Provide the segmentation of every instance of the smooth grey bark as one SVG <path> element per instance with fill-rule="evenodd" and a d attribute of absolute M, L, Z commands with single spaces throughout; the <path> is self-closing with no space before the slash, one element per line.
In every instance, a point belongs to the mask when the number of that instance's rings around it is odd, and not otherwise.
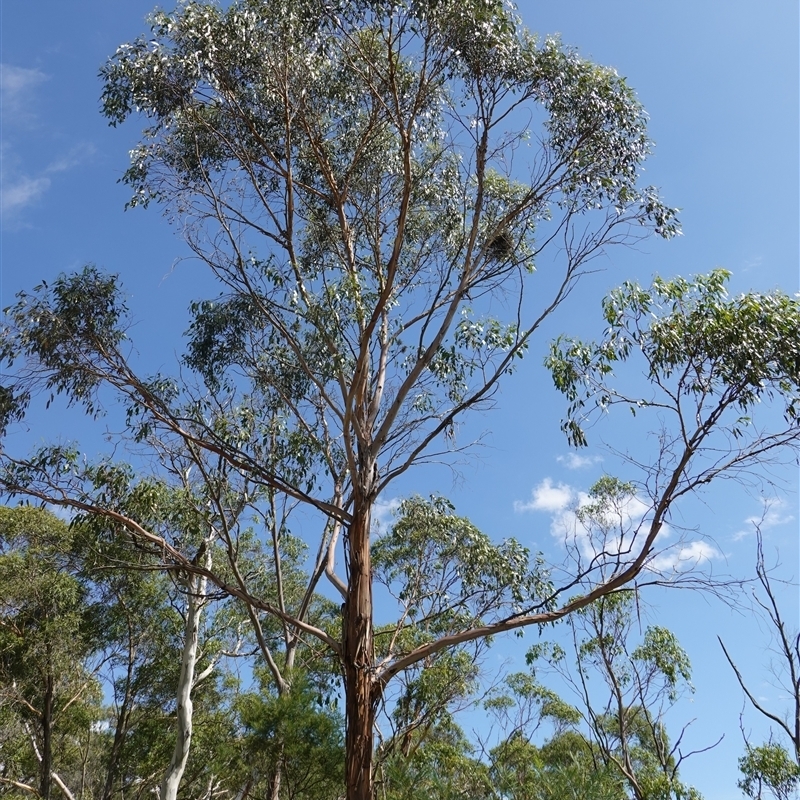
<path fill-rule="evenodd" d="M 207 601 L 207 577 L 186 572 L 180 580 L 186 591 L 186 614 L 181 668 L 177 691 L 177 734 L 171 761 L 162 781 L 159 794 L 160 800 L 176 800 L 179 787 L 184 774 L 190 751 L 193 728 L 193 704 L 192 693 L 197 681 L 195 675 L 198 658 L 199 644 L 199 631 L 203 610 Z M 203 566 L 207 571 L 212 568 L 211 541 L 207 540 L 202 547 Z"/>

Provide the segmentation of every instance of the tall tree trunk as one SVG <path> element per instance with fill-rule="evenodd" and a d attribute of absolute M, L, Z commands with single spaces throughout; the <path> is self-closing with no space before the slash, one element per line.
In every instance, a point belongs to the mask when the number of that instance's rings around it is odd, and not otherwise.
<path fill-rule="evenodd" d="M 54 693 L 54 678 L 52 673 L 48 671 L 45 681 L 42 715 L 42 746 L 40 768 L 40 787 L 39 794 L 43 800 L 50 800 L 52 783 L 52 736 Z"/>
<path fill-rule="evenodd" d="M 279 749 L 279 754 L 272 772 L 269 783 L 269 800 L 279 800 L 282 777 L 283 745 Z"/>
<path fill-rule="evenodd" d="M 114 782 L 118 774 L 118 766 L 124 742 L 127 735 L 133 700 L 132 693 L 133 673 L 135 654 L 135 648 L 130 641 L 129 635 L 128 659 L 124 694 L 123 701 L 118 713 L 113 742 L 107 764 L 106 779 L 102 795 L 102 800 L 111 800 L 113 792 Z"/>
<path fill-rule="evenodd" d="M 370 506 L 362 497 L 354 510 L 354 517 L 349 530 L 348 544 L 349 554 L 349 577 L 344 615 L 343 648 L 342 652 L 344 667 L 346 720 L 345 754 L 346 800 L 372 800 L 372 782 L 373 738 L 377 692 L 373 676 L 374 654 L 371 560 L 369 543 Z"/>
<path fill-rule="evenodd" d="M 192 692 L 194 683 L 198 649 L 199 627 L 206 596 L 206 579 L 190 575 L 185 582 L 187 593 L 187 606 L 183 653 L 177 695 L 177 733 L 175 746 L 170 764 L 163 779 L 160 790 L 160 800 L 176 800 L 177 794 L 189 755 L 192 735 L 192 721 L 193 711 Z"/>

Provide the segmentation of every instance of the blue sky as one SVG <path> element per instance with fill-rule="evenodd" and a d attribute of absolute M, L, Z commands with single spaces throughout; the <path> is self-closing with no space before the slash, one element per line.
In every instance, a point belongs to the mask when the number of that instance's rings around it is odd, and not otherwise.
<path fill-rule="evenodd" d="M 562 0 L 558 2 L 522 2 L 520 10 L 529 28 L 543 34 L 560 33 L 565 43 L 627 77 L 650 114 L 655 153 L 647 165 L 646 181 L 660 187 L 667 202 L 680 207 L 685 236 L 671 242 L 647 241 L 632 250 L 614 249 L 548 327 L 547 334 L 601 332 L 600 299 L 606 290 L 628 278 L 647 282 L 654 273 L 688 275 L 722 265 L 733 272 L 732 290 L 798 290 L 798 9 L 795 0 L 645 3 L 628 0 Z M 114 131 L 100 117 L 98 68 L 117 46 L 142 32 L 151 0 L 41 0 L 32 14 L 30 5 L 11 0 L 2 4 L 2 233 L 0 305 L 7 306 L 17 291 L 89 262 L 122 274 L 136 322 L 132 335 L 150 372 L 173 364 L 188 317 L 187 304 L 201 292 L 202 280 L 179 239 L 156 210 L 122 212 L 128 191 L 117 184 L 138 133 L 135 123 Z M 555 532 L 570 503 L 574 504 L 603 471 L 620 467 L 603 443 L 620 448 L 641 444 L 626 420 L 611 420 L 593 431 L 591 448 L 578 459 L 569 452 L 557 425 L 564 407 L 539 363 L 546 344 L 541 338 L 521 370 L 504 384 L 496 411 L 470 419 L 464 434 L 485 434 L 482 446 L 455 471 L 428 468 L 409 473 L 396 493 L 442 491 L 489 533 L 498 537 L 514 535 L 533 548 L 558 554 Z M 715 640 L 721 634 L 759 694 L 780 708 L 781 692 L 768 682 L 768 634 L 750 617 L 746 603 L 734 610 L 709 597 L 675 591 L 650 595 L 653 618 L 674 629 L 693 661 L 696 693 L 673 711 L 676 726 L 697 717 L 686 739 L 697 749 L 726 734 L 719 748 L 687 761 L 682 774 L 711 800 L 738 797 L 735 762 L 742 749 L 739 721 L 743 698 Z M 747 489 L 727 482 L 680 510 L 692 550 L 716 570 L 743 577 L 752 573 L 754 553 L 753 521 L 762 518 L 768 562 L 780 559 L 783 578 L 799 577 L 797 469 L 789 466 L 778 473 L 784 489 Z M 66 436 L 63 417 L 54 412 L 37 418 L 28 438 Z M 534 635 L 497 646 L 496 659 L 519 659 Z M 798 626 L 797 589 L 786 586 L 781 595 L 788 620 Z M 766 727 L 747 710 L 743 722 L 757 739 L 766 735 Z M 97 429 L 79 432 L 88 449 L 103 447 Z"/>

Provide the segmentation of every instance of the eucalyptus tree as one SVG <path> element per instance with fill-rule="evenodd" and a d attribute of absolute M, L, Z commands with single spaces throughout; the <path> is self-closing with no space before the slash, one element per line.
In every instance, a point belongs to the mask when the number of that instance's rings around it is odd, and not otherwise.
<path fill-rule="evenodd" d="M 245 760 L 250 766 L 246 785 L 251 795 L 272 798 L 286 797 L 301 800 L 335 800 L 341 797 L 344 787 L 344 721 L 340 713 L 314 676 L 295 673 L 290 688 L 282 692 L 266 690 L 245 692 L 237 700 L 240 722 L 245 730 L 242 739 Z M 260 670 L 262 677 L 268 677 L 268 671 Z"/>
<path fill-rule="evenodd" d="M 48 800 L 58 792 L 69 798 L 77 791 L 82 749 L 93 725 L 102 720 L 103 712 L 98 671 L 101 634 L 95 622 L 88 583 L 80 578 L 70 561 L 72 533 L 66 523 L 45 510 L 31 507 L 0 507 L 0 709 L 0 794 L 12 787 Z"/>
<path fill-rule="evenodd" d="M 326 4 L 310 1 L 298 3 L 239 2 L 226 9 L 194 2 L 153 16 L 151 35 L 120 48 L 104 70 L 103 109 L 113 125 L 140 111 L 150 122 L 125 178 L 132 187 L 132 206 L 162 201 L 224 288 L 219 299 L 196 303 L 185 362 L 203 378 L 203 390 L 193 392 L 169 379 L 146 380 L 135 375 L 125 355 L 123 305 L 116 282 L 91 270 L 61 281 L 49 298 L 23 300 L 16 316 L 18 340 L 42 365 L 27 373 L 95 409 L 95 388 L 108 383 L 130 402 L 133 435 L 156 430 L 161 441 L 180 440 L 196 459 L 213 452 L 257 487 L 305 504 L 321 516 L 323 563 L 344 601 L 343 636 L 336 638 L 269 603 L 266 610 L 327 643 L 340 656 L 346 683 L 348 782 L 351 796 L 368 797 L 371 778 L 372 722 L 385 684 L 395 673 L 425 657 L 424 644 L 375 668 L 369 524 L 375 499 L 394 479 L 438 447 L 451 448 L 457 418 L 467 409 L 488 404 L 501 376 L 510 370 L 541 323 L 566 297 L 588 259 L 641 224 L 667 237 L 678 230 L 673 214 L 650 189 L 637 186 L 641 163 L 649 151 L 644 112 L 623 80 L 548 39 L 538 43 L 500 2 L 438 3 L 367 2 Z M 558 278 L 537 281 L 534 264 L 549 246 L 561 253 Z M 343 531 L 345 577 L 333 572 L 333 556 Z M 26 387 L 4 394 L 9 414 L 18 413 Z M 514 158 L 529 137 L 537 144 L 524 164 Z M 490 316 L 498 301 L 512 310 L 507 321 Z M 169 557 L 188 563 L 192 555 L 175 547 Z"/>
<path fill-rule="evenodd" d="M 755 800 L 762 800 L 768 793 L 778 800 L 790 800 L 797 797 L 800 784 L 800 768 L 782 744 L 774 741 L 769 741 L 757 746 L 747 744 L 745 755 L 739 759 L 739 767 L 742 777 L 736 784 L 746 796 Z"/>
<path fill-rule="evenodd" d="M 465 518 L 456 514 L 453 505 L 443 497 L 433 496 L 427 499 L 415 496 L 400 503 L 393 526 L 375 537 L 371 553 L 375 585 L 385 594 L 380 608 L 390 621 L 378 626 L 375 633 L 376 658 L 391 659 L 395 653 L 409 653 L 421 646 L 481 625 L 484 620 L 524 603 L 527 598 L 545 594 L 550 589 L 543 564 L 513 539 L 497 544 Z M 487 636 L 428 653 L 424 658 L 409 665 L 385 691 L 389 736 L 381 736 L 380 758 L 390 757 L 395 750 L 406 759 L 420 747 L 432 732 L 446 724 L 461 707 L 472 704 L 479 684 L 481 659 L 488 646 Z"/>
<path fill-rule="evenodd" d="M 476 747 L 450 715 L 439 718 L 421 737 L 416 730 L 414 747 L 405 753 L 399 748 L 392 751 L 378 762 L 377 781 L 380 795 L 388 800 L 422 800 L 433 796 L 445 800 L 495 800 L 496 796 L 488 767 L 480 758 Z"/>
<path fill-rule="evenodd" d="M 105 716 L 106 730 L 98 729 L 96 737 L 101 751 L 93 770 L 96 787 L 94 793 L 104 800 L 109 800 L 139 784 L 148 785 L 153 761 L 166 760 L 161 751 L 169 747 L 164 710 L 176 696 L 176 655 L 180 651 L 179 616 L 171 603 L 169 578 L 153 571 L 153 561 L 126 541 L 108 542 L 88 528 L 79 529 L 81 572 L 93 580 L 93 593 L 98 609 L 98 624 L 103 627 L 105 643 L 103 678 L 109 703 Z"/>
<path fill-rule="evenodd" d="M 534 668 L 544 661 L 563 677 L 576 703 L 572 711 L 588 734 L 588 746 L 599 769 L 615 777 L 626 795 L 641 800 L 652 798 L 697 798 L 700 794 L 680 781 L 679 770 L 688 754 L 683 744 L 686 725 L 671 742 L 664 716 L 681 695 L 691 690 L 689 660 L 672 632 L 658 625 L 648 626 L 636 642 L 633 629 L 638 625 L 635 615 L 638 599 L 633 589 L 604 596 L 568 618 L 570 646 L 567 653 L 558 646 L 536 645 L 528 651 L 528 660 Z M 575 716 L 570 721 L 578 731 Z"/>
<path fill-rule="evenodd" d="M 665 492 L 651 534 L 630 566 L 605 578 L 595 564 L 582 574 L 600 578 L 585 597 L 565 603 L 537 561 L 519 566 L 520 551 L 494 553 L 499 565 L 474 597 L 497 600 L 479 609 L 467 581 L 461 583 L 469 613 L 451 615 L 449 630 L 390 637 L 379 654 L 374 629 L 371 523 L 377 497 L 414 464 L 459 449 L 455 425 L 468 409 L 490 406 L 498 381 L 515 367 L 541 323 L 565 300 L 589 261 L 608 245 L 651 231 L 668 238 L 677 232 L 675 213 L 638 180 L 649 146 L 643 109 L 615 71 L 591 64 L 553 39 L 536 40 L 500 0 L 362 0 L 347 2 L 238 0 L 224 8 L 194 1 L 153 15 L 150 34 L 120 48 L 104 69 L 103 111 L 113 125 L 140 114 L 148 123 L 124 179 L 132 188 L 131 206 L 161 203 L 221 285 L 220 296 L 195 303 L 183 365 L 198 381 L 136 374 L 126 336 L 127 310 L 117 279 L 91 268 L 19 297 L 3 342 L 3 354 L 20 365 L 0 396 L 6 423 L 21 418 L 36 389 L 64 394 L 94 414 L 110 389 L 128 406 L 126 437 L 154 449 L 164 482 L 179 482 L 190 468 L 211 494 L 203 501 L 273 517 L 275 503 L 303 506 L 306 531 L 317 519 L 316 557 L 302 602 L 294 607 L 257 591 L 237 565 L 237 537 L 220 522 L 231 574 L 201 566 L 196 546 L 161 535 L 143 516 L 119 507 L 108 487 L 111 467 L 84 466 L 68 448 L 45 448 L 27 459 L 5 455 L 5 486 L 104 517 L 157 549 L 168 565 L 200 574 L 250 606 L 279 620 L 287 642 L 316 639 L 336 656 L 345 680 L 347 797 L 370 798 L 375 713 L 391 678 L 451 647 L 510 629 L 553 620 L 631 579 L 642 568 L 675 493 Z M 307 621 L 308 605 L 323 576 L 341 597 L 341 629 Z M 514 562 L 518 567 L 513 584 L 501 590 L 493 581 Z M 226 496 L 219 499 L 219 471 L 225 471 Z M 264 660 L 276 663 L 263 636 Z"/>
<path fill-rule="evenodd" d="M 212 571 L 217 580 L 236 581 L 236 575 L 247 572 L 250 589 L 269 599 L 279 590 L 282 602 L 297 602 L 304 591 L 304 575 L 299 566 L 304 548 L 285 531 L 273 531 L 275 550 L 266 554 L 244 518 L 245 504 L 237 493 L 229 491 L 224 469 L 205 473 L 208 480 L 198 484 L 172 451 L 170 467 L 180 476 L 178 487 L 154 479 L 131 484 L 131 469 L 118 463 L 98 466 L 106 508 L 115 508 L 174 546 L 190 547 L 194 554 L 190 565 L 164 564 L 156 547 L 121 532 L 118 521 L 106 515 L 85 515 L 79 519 L 91 560 L 86 569 L 102 572 L 101 588 L 119 603 L 109 605 L 109 622 L 115 622 L 126 645 L 119 655 L 118 679 L 113 682 L 118 706 L 113 751 L 138 747 L 149 754 L 146 773 L 110 769 L 105 792 L 110 795 L 113 782 L 129 790 L 131 781 L 157 791 L 162 800 L 178 797 L 179 790 L 197 793 L 199 781 L 227 782 L 233 792 L 248 780 L 241 756 L 242 738 L 236 731 L 236 699 L 230 665 L 238 659 L 251 665 L 255 653 L 279 660 L 280 629 L 274 619 L 262 620 L 251 607 L 208 584 Z M 227 732 L 239 754 L 225 775 L 214 774 L 215 753 L 221 748 L 213 735 L 200 731 L 207 749 L 194 756 L 195 704 L 198 694 L 201 707 L 200 725 L 207 729 L 213 719 Z M 273 685 L 294 667 L 297 642 L 289 642 L 283 653 L 283 662 L 273 678 Z M 310 617 L 316 621 L 330 609 L 316 598 L 310 605 Z M 273 558 L 280 560 L 280 586 L 275 585 Z M 228 559 L 229 549 L 236 547 L 236 557 Z"/>
<path fill-rule="evenodd" d="M 629 281 L 603 299 L 603 315 L 607 326 L 601 341 L 588 342 L 562 337 L 552 343 L 547 363 L 557 387 L 570 402 L 562 427 L 572 445 L 586 445 L 586 426 L 621 406 L 633 416 L 630 428 L 657 434 L 658 447 L 653 455 L 640 448 L 616 452 L 632 470 L 631 480 L 621 481 L 608 475 L 594 487 L 596 494 L 585 508 L 575 508 L 574 525 L 567 537 L 570 567 L 579 586 L 585 577 L 600 571 L 608 591 L 620 588 L 640 574 L 672 584 L 682 579 L 681 542 L 664 545 L 662 534 L 672 506 L 720 478 L 769 480 L 762 467 L 791 458 L 800 444 L 800 302 L 779 290 L 764 294 L 752 292 L 730 297 L 725 286 L 731 274 L 719 268 L 706 275 L 668 280 L 656 277 L 649 288 Z M 673 549 L 672 557 L 660 550 Z"/>
<path fill-rule="evenodd" d="M 506 800 L 629 800 L 621 778 L 611 768 L 603 764 L 591 741 L 579 733 L 570 730 L 556 735 L 539 747 L 520 735 L 512 736 L 491 751 L 491 771 L 493 783 L 497 788 L 496 797 Z"/>
<path fill-rule="evenodd" d="M 105 714 L 106 729 L 95 734 L 102 751 L 95 767 L 96 796 L 109 799 L 130 795 L 145 796 L 159 789 L 161 798 L 175 797 L 179 786 L 198 796 L 213 773 L 219 748 L 214 738 L 234 729 L 235 717 L 228 691 L 221 690 L 219 684 L 230 677 L 218 662 L 227 639 L 220 630 L 225 612 L 210 609 L 213 597 L 198 592 L 195 597 L 186 597 L 186 587 L 156 572 L 149 557 L 136 563 L 130 555 L 126 570 L 106 565 L 100 592 L 110 603 L 102 617 L 110 639 L 104 653 L 106 660 L 103 676 L 111 703 Z M 195 752 L 197 737 L 202 743 L 200 753 Z"/>
<path fill-rule="evenodd" d="M 137 788 L 151 791 L 160 785 L 161 800 L 174 800 L 187 767 L 196 721 L 194 705 L 203 683 L 203 712 L 223 703 L 215 691 L 205 692 L 205 685 L 216 683 L 220 669 L 218 663 L 233 637 L 223 630 L 234 620 L 226 607 L 219 607 L 203 576 L 174 571 L 172 575 L 160 574 L 158 561 L 141 548 L 102 531 L 95 525 L 79 525 L 85 544 L 82 571 L 93 578 L 94 591 L 103 608 L 98 615 L 106 633 L 104 676 L 112 702 L 108 715 L 107 750 L 102 761 L 105 775 L 101 797 L 108 800 Z M 210 564 L 212 547 L 210 543 L 202 563 Z M 204 753 L 203 760 L 208 762 L 212 753 Z"/>
<path fill-rule="evenodd" d="M 490 797 L 506 800 L 561 800 L 570 798 L 592 800 L 628 800 L 624 778 L 606 760 L 592 737 L 581 727 L 582 717 L 580 711 L 538 680 L 534 669 L 527 672 L 511 673 L 492 691 L 483 706 L 494 723 L 489 731 L 484 729 L 482 747 L 493 789 Z"/>
<path fill-rule="evenodd" d="M 792 629 L 780 604 L 774 577 L 765 563 L 761 530 L 757 527 L 756 573 L 758 588 L 753 592 L 754 608 L 767 625 L 771 640 L 769 649 L 772 656 L 769 669 L 787 707 L 784 711 L 768 707 L 762 698 L 754 694 L 725 644 L 719 639 L 725 657 L 730 665 L 745 696 L 754 709 L 777 728 L 779 739 L 771 729 L 769 741 L 754 746 L 745 736 L 746 751 L 739 761 L 739 767 L 743 777 L 737 784 L 748 797 L 761 797 L 764 790 L 769 790 L 777 798 L 788 798 L 795 795 L 800 782 L 800 631 Z M 782 743 L 781 738 L 789 742 L 788 748 Z"/>

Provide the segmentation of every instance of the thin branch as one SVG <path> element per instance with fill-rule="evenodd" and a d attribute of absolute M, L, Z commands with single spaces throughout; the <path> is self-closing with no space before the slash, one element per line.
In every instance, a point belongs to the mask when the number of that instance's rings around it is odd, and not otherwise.
<path fill-rule="evenodd" d="M 735 674 L 741 688 L 754 707 L 763 715 L 777 724 L 788 734 L 790 738 L 794 738 L 792 732 L 785 721 L 762 706 L 747 687 L 739 670 L 719 636 L 718 640 L 723 650 L 725 656 L 728 662 Z"/>

